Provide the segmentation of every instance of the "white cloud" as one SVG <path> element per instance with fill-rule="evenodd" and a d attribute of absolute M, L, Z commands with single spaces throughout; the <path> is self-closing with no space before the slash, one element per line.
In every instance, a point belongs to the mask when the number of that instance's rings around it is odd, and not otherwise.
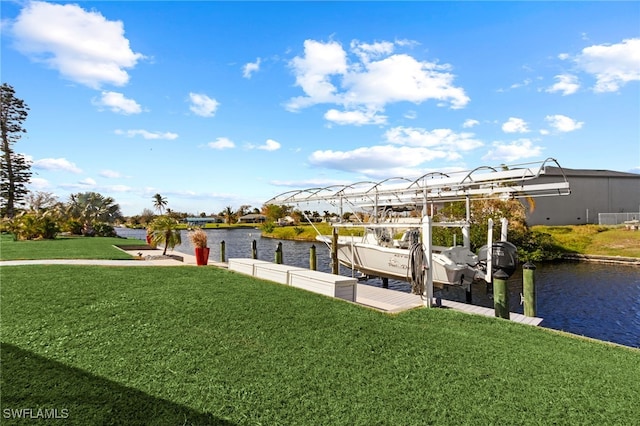
<path fill-rule="evenodd" d="M 577 76 L 568 74 L 561 74 L 554 77 L 557 81 L 550 87 L 545 90 L 550 93 L 561 92 L 563 96 L 569 95 L 577 92 L 580 87 L 579 81 Z"/>
<path fill-rule="evenodd" d="M 323 179 L 317 178 L 319 179 L 293 180 L 275 180 L 269 181 L 269 184 L 276 186 L 280 186 L 296 188 L 317 188 L 330 186 L 335 185 L 347 185 L 352 183 L 352 181 L 331 179 L 329 178 Z"/>
<path fill-rule="evenodd" d="M 243 66 L 243 77 L 249 79 L 251 78 L 253 73 L 259 71 L 261 62 L 261 58 L 258 57 L 254 63 L 248 63 Z"/>
<path fill-rule="evenodd" d="M 518 88 L 527 86 L 531 84 L 531 79 L 526 79 L 520 83 L 515 83 L 510 86 L 510 89 L 516 89 Z"/>
<path fill-rule="evenodd" d="M 431 131 L 422 128 L 400 127 L 396 127 L 388 130 L 385 134 L 385 138 L 393 144 L 417 147 L 424 147 L 433 148 L 448 153 L 447 157 L 458 158 L 459 156 L 458 151 L 469 151 L 483 146 L 482 142 L 473 138 L 473 133 L 456 133 L 449 129 L 435 129 Z"/>
<path fill-rule="evenodd" d="M 125 131 L 117 129 L 119 130 L 115 130 L 115 134 L 129 137 L 130 138 L 138 136 L 142 136 L 144 139 L 153 140 L 161 139 L 168 140 L 172 140 L 177 139 L 179 135 L 175 133 L 171 132 L 152 132 L 142 129 L 134 129 Z"/>
<path fill-rule="evenodd" d="M 549 115 L 544 118 L 549 124 L 553 128 L 557 131 L 562 132 L 569 132 L 574 131 L 579 129 L 583 127 L 584 122 L 580 122 L 576 121 L 569 117 L 562 115 L 556 114 L 558 115 Z"/>
<path fill-rule="evenodd" d="M 576 59 L 577 65 L 584 71 L 593 75 L 596 79 L 596 83 L 594 89 L 595 92 L 613 92 L 618 91 L 620 87 L 631 81 L 640 81 L 640 38 L 625 39 L 620 43 L 609 45 L 605 44 L 599 45 L 594 45 L 583 49 Z"/>
<path fill-rule="evenodd" d="M 210 142 L 206 145 L 210 148 L 219 150 L 228 149 L 234 148 L 235 146 L 234 142 L 233 142 L 229 139 L 225 137 L 218 137 L 215 141 L 211 142 Z"/>
<path fill-rule="evenodd" d="M 121 193 L 134 191 L 132 190 L 134 189 L 130 187 L 125 185 L 113 185 L 105 187 L 106 190 L 110 192 L 117 192 Z"/>
<path fill-rule="evenodd" d="M 47 170 L 52 171 L 64 171 L 78 174 L 83 172 L 73 163 L 64 158 L 45 158 L 33 162 L 32 167 L 39 169 Z"/>
<path fill-rule="evenodd" d="M 372 177 L 411 176 L 419 176 L 424 174 L 424 164 L 434 160 L 453 161 L 462 159 L 461 152 L 466 152 L 483 146 L 482 142 L 473 138 L 473 133 L 456 133 L 449 129 L 435 129 L 431 131 L 419 128 L 403 127 L 395 127 L 385 132 L 384 137 L 390 144 L 367 147 L 361 147 L 348 151 L 326 150 L 320 150 L 313 152 L 309 158 L 309 163 L 316 166 L 359 173 Z"/>
<path fill-rule="evenodd" d="M 273 151 L 277 150 L 281 148 L 281 144 L 275 140 L 269 139 L 262 145 L 257 147 L 257 149 L 269 151 Z"/>
<path fill-rule="evenodd" d="M 197 115 L 204 117 L 210 117 L 214 116 L 217 109 L 219 105 L 220 105 L 218 101 L 204 94 L 189 93 L 189 98 L 191 103 L 190 110 Z"/>
<path fill-rule="evenodd" d="M 524 120 L 520 118 L 510 117 L 507 122 L 503 123 L 502 128 L 503 132 L 508 133 L 525 133 L 529 132 L 527 124 Z"/>
<path fill-rule="evenodd" d="M 50 189 L 51 185 L 47 179 L 40 178 L 36 177 L 31 177 L 28 186 L 34 190 L 43 190 Z"/>
<path fill-rule="evenodd" d="M 327 168 L 361 173 L 370 176 L 376 176 L 391 169 L 398 168 L 410 168 L 435 159 L 447 159 L 448 155 L 446 152 L 420 147 L 385 145 L 380 145 L 369 147 L 362 147 L 349 151 L 342 151 L 326 150 L 313 152 L 309 158 L 309 162 L 314 165 Z"/>
<path fill-rule="evenodd" d="M 296 85 L 302 88 L 307 96 L 294 98 L 289 101 L 287 108 L 294 111 L 315 104 L 328 102 L 333 103 L 338 102 L 339 98 L 336 94 L 337 89 L 331 82 L 331 75 L 344 75 L 347 71 L 347 56 L 341 45 L 336 42 L 323 43 L 312 40 L 304 40 L 304 57 L 295 57 L 290 63 L 296 78 Z"/>
<path fill-rule="evenodd" d="M 112 112 L 128 115 L 141 113 L 143 108 L 134 100 L 125 98 L 123 94 L 109 91 L 102 91 L 100 99 L 94 99 L 93 104 L 97 106 L 109 108 Z"/>
<path fill-rule="evenodd" d="M 404 118 L 410 119 L 412 120 L 417 118 L 417 112 L 413 110 L 409 110 L 404 114 Z"/>
<path fill-rule="evenodd" d="M 90 178 L 86 178 L 82 180 L 77 183 L 81 185 L 84 186 L 95 186 L 97 183 L 94 179 Z"/>
<path fill-rule="evenodd" d="M 406 54 L 396 54 L 380 60 L 368 63 L 363 71 L 350 72 L 344 76 L 343 83 L 347 90 L 343 95 L 344 103 L 349 104 L 363 104 L 367 106 L 381 108 L 388 103 L 406 101 L 418 104 L 431 99 L 442 101 L 448 101 L 454 109 L 462 108 L 469 102 L 469 98 L 465 95 L 464 90 L 452 85 L 454 76 L 446 71 L 451 67 L 447 65 L 438 65 L 434 63 L 422 62 Z"/>
<path fill-rule="evenodd" d="M 475 126 L 479 124 L 479 121 L 474 119 L 466 119 L 463 124 L 463 128 L 470 128 Z"/>
<path fill-rule="evenodd" d="M 98 90 L 104 84 L 123 86 L 130 80 L 126 69 L 133 68 L 144 56 L 131 50 L 128 39 L 124 35 L 124 29 L 122 21 L 110 21 L 96 11 L 89 12 L 74 4 L 61 5 L 37 1 L 28 2 L 11 26 L 11 31 L 16 49 L 37 62 L 41 62 L 56 70 L 65 78 Z"/>
<path fill-rule="evenodd" d="M 373 58 L 379 58 L 391 54 L 394 50 L 394 43 L 386 41 L 381 42 L 377 42 L 370 44 L 361 42 L 357 40 L 353 40 L 350 44 L 351 51 L 360 58 L 363 63 L 368 63 Z"/>
<path fill-rule="evenodd" d="M 281 144 L 278 142 L 272 139 L 267 139 L 263 145 L 258 145 L 248 144 L 244 147 L 247 149 L 255 149 L 269 151 L 275 151 L 281 148 Z"/>
<path fill-rule="evenodd" d="M 387 120 L 387 116 L 375 114 L 377 112 L 370 110 L 362 111 L 358 110 L 350 111 L 339 111 L 335 109 L 330 109 L 325 113 L 324 118 L 328 121 L 341 125 L 357 125 L 357 126 L 369 124 L 385 124 Z"/>
<path fill-rule="evenodd" d="M 400 42 L 393 43 L 385 41 L 368 44 L 355 40 L 350 44 L 352 54 L 350 57 L 339 42 L 332 41 L 325 43 L 313 40 L 306 40 L 304 44 L 304 55 L 295 57 L 290 63 L 298 85 L 305 95 L 290 99 L 286 106 L 292 112 L 317 104 L 333 104 L 342 106 L 345 110 L 339 118 L 345 124 L 349 121 L 361 125 L 361 121 L 344 115 L 351 111 L 370 111 L 383 112 L 386 104 L 405 101 L 418 104 L 428 100 L 435 100 L 443 104 L 447 103 L 454 109 L 463 107 L 470 101 L 463 89 L 453 85 L 454 76 L 449 71 L 451 67 L 447 64 L 441 65 L 434 62 L 420 61 L 409 55 L 401 53 L 393 54 L 395 46 L 401 46 Z M 328 116 L 337 117 L 337 110 L 333 109 Z"/>
<path fill-rule="evenodd" d="M 121 178 L 122 176 L 122 174 L 116 171 L 106 169 L 101 171 L 100 171 L 99 175 L 106 178 Z"/>
<path fill-rule="evenodd" d="M 486 155 L 482 157 L 482 160 L 493 161 L 498 161 L 510 163 L 522 159 L 538 157 L 542 154 L 542 148 L 539 146 L 535 146 L 531 140 L 526 138 L 514 141 L 510 143 L 496 142 L 492 144 L 492 148 Z"/>

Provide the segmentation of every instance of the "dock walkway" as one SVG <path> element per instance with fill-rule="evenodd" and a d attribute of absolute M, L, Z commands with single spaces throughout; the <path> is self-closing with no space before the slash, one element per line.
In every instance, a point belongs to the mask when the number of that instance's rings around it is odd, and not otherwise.
<path fill-rule="evenodd" d="M 424 301 L 422 296 L 362 284 L 358 284 L 356 303 L 360 304 L 391 313 L 400 312 L 418 307 L 424 306 Z M 441 299 L 441 308 L 452 309 L 462 312 L 490 317 L 495 317 L 495 310 L 491 308 L 451 301 L 445 299 Z M 510 320 L 515 322 L 537 326 L 544 320 L 538 317 L 528 317 L 521 314 L 510 312 Z"/>

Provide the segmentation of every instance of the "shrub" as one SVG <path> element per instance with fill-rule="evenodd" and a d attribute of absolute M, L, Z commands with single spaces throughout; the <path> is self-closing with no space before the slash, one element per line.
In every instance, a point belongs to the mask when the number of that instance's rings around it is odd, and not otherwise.
<path fill-rule="evenodd" d="M 207 247 L 207 242 L 208 238 L 206 232 L 199 228 L 197 228 L 187 234 L 189 238 L 194 247 L 203 248 Z"/>
<path fill-rule="evenodd" d="M 24 213 L 7 222 L 7 229 L 12 232 L 15 240 L 51 239 L 55 239 L 59 231 L 59 227 L 57 222 L 54 217 L 46 214 L 28 213 Z"/>
<path fill-rule="evenodd" d="M 273 232 L 275 228 L 275 226 L 274 222 L 265 222 L 261 227 L 262 231 L 263 231 L 268 234 Z"/>
<path fill-rule="evenodd" d="M 520 239 L 513 241 L 518 249 L 518 256 L 521 262 L 525 262 L 530 261 L 534 262 L 555 260 L 560 258 L 562 254 L 562 250 L 557 245 L 553 237 L 549 234 L 534 230 L 527 233 Z"/>
<path fill-rule="evenodd" d="M 81 222 L 77 220 L 71 219 L 62 224 L 62 229 L 63 231 L 68 232 L 74 235 L 82 235 L 82 233 L 83 227 Z"/>
<path fill-rule="evenodd" d="M 117 237 L 117 234 L 114 229 L 110 224 L 106 223 L 98 222 L 93 225 L 94 234 L 95 236 L 104 237 Z"/>

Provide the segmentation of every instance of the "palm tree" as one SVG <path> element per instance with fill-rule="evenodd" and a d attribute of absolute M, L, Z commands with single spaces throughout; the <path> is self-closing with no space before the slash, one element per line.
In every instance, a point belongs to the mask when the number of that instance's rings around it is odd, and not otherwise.
<path fill-rule="evenodd" d="M 155 209 L 159 211 L 160 214 L 162 214 L 164 209 L 165 208 L 167 204 L 167 200 L 158 193 L 156 193 L 153 197 L 154 205 Z"/>
<path fill-rule="evenodd" d="M 115 204 L 115 200 L 110 197 L 105 197 L 98 193 L 94 192 L 87 192 L 83 193 L 72 194 L 69 201 L 66 206 L 66 215 L 71 218 L 79 221 L 82 225 L 82 234 L 90 236 L 94 235 L 93 225 L 97 222 L 113 223 L 118 219 L 122 218 L 119 205 Z"/>
<path fill-rule="evenodd" d="M 225 216 L 226 223 L 230 225 L 235 216 L 233 210 L 231 206 L 228 206 L 223 210 L 222 215 L 224 218 Z"/>
<path fill-rule="evenodd" d="M 178 222 L 168 216 L 160 216 L 151 222 L 148 228 L 153 243 L 164 245 L 163 255 L 166 255 L 167 249 L 169 248 L 173 249 L 177 245 L 181 244 L 181 234 L 178 228 Z"/>

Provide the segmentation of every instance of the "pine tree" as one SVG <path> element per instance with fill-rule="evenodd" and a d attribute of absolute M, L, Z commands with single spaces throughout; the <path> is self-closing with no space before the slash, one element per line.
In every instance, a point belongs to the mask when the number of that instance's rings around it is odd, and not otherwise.
<path fill-rule="evenodd" d="M 0 160 L 1 164 L 0 173 L 0 201 L 3 215 L 12 218 L 15 214 L 16 205 L 23 201 L 28 192 L 26 186 L 29 182 L 31 175 L 31 165 L 24 155 L 15 152 L 13 146 L 26 131 L 22 126 L 27 117 L 29 108 L 22 100 L 16 97 L 14 88 L 4 82 L 0 88 L 0 116 L 1 146 L 2 154 Z"/>

